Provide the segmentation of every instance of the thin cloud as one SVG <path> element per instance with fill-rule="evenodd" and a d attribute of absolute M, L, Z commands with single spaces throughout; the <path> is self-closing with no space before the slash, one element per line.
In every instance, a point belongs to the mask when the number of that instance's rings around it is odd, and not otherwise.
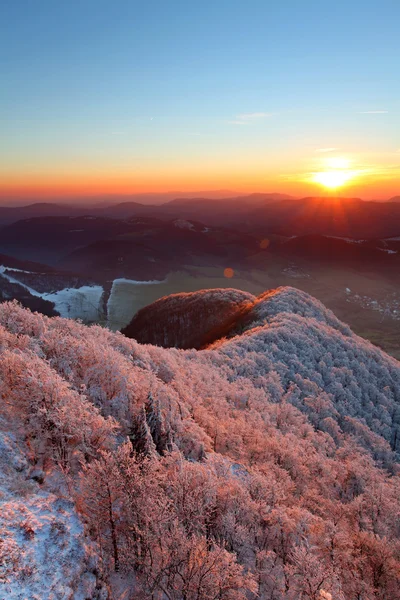
<path fill-rule="evenodd" d="M 389 111 L 385 110 L 371 110 L 367 111 L 361 111 L 360 114 L 388 114 Z"/>
<path fill-rule="evenodd" d="M 273 113 L 259 112 L 255 112 L 251 113 L 244 113 L 236 115 L 235 120 L 228 121 L 229 124 L 238 125 L 247 125 L 251 123 L 257 122 L 263 119 L 273 116 Z"/>
<path fill-rule="evenodd" d="M 326 148 L 320 148 L 315 150 L 316 152 L 321 153 L 327 153 L 339 150 L 338 148 L 334 147 L 328 147 Z"/>
<path fill-rule="evenodd" d="M 194 132 L 190 132 L 186 135 L 193 137 L 207 137 L 211 135 L 212 134 L 206 133 Z"/>
<path fill-rule="evenodd" d="M 240 121 L 252 121 L 270 117 L 274 114 L 273 113 L 259 112 L 256 112 L 252 113 L 245 113 L 237 115 L 236 118 Z"/>

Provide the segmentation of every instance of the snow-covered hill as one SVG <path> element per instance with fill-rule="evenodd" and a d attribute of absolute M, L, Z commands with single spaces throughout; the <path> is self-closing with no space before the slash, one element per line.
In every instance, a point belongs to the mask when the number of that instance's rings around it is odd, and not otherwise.
<path fill-rule="evenodd" d="M 240 600 L 260 598 L 267 600 L 379 600 L 400 598 L 400 482 L 398 462 L 400 451 L 400 363 L 357 336 L 318 301 L 294 288 L 279 288 L 257 298 L 239 325 L 206 350 L 184 350 L 144 345 L 98 326 L 88 327 L 70 320 L 33 314 L 14 303 L 0 304 L 0 388 L 3 443 L 0 447 L 1 491 L 0 597 L 76 599 L 103 597 Z"/>

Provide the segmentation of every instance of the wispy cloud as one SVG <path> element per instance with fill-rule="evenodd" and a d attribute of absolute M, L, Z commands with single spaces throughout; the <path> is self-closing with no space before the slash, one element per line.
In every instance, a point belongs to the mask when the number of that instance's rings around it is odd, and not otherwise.
<path fill-rule="evenodd" d="M 244 113 L 236 115 L 235 119 L 227 122 L 236 125 L 247 125 L 251 123 L 257 122 L 266 118 L 273 116 L 273 113 L 261 112 L 255 112 L 251 113 Z"/>
<path fill-rule="evenodd" d="M 328 147 L 326 148 L 320 148 L 315 150 L 316 152 L 321 153 L 327 153 L 339 150 L 338 148 L 334 147 Z"/>
<path fill-rule="evenodd" d="M 388 114 L 389 111 L 385 110 L 371 110 L 367 111 L 362 111 L 358 114 Z"/>
<path fill-rule="evenodd" d="M 273 113 L 259 112 L 255 112 L 251 113 L 245 113 L 237 115 L 236 118 L 241 121 L 252 121 L 270 117 L 274 114 Z"/>
<path fill-rule="evenodd" d="M 187 135 L 193 137 L 208 137 L 213 134 L 208 133 L 192 132 L 188 132 Z"/>

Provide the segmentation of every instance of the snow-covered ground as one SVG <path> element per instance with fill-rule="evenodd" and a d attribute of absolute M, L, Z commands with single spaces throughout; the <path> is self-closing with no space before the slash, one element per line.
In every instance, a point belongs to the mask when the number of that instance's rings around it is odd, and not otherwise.
<path fill-rule="evenodd" d="M 139 281 L 120 278 L 114 280 L 111 290 L 107 305 L 107 325 L 110 329 L 115 331 L 120 329 L 128 324 L 136 312 L 146 304 L 146 287 L 156 285 L 166 282 L 161 280 Z"/>
<path fill-rule="evenodd" d="M 189 221 L 182 219 L 176 219 L 174 222 L 174 226 L 178 228 L 185 229 L 194 229 L 194 224 Z"/>
<path fill-rule="evenodd" d="M 399 253 L 397 251 L 384 248 L 379 248 L 379 250 L 383 251 L 389 254 L 395 254 Z"/>
<path fill-rule="evenodd" d="M 25 288 L 31 295 L 39 297 L 54 303 L 56 309 L 62 317 L 82 320 L 87 323 L 103 321 L 104 317 L 103 306 L 103 298 L 104 290 L 102 286 L 98 285 L 91 286 L 87 285 L 79 288 L 67 288 L 54 292 L 41 293 L 12 276 L 11 272 L 19 270 L 5 266 L 0 265 L 0 273 L 10 282 Z M 107 305 L 107 324 L 111 329 L 116 330 L 128 324 L 135 313 L 145 304 L 142 299 L 146 297 L 146 287 L 166 282 L 156 280 L 140 281 L 123 278 L 117 278 L 113 282 Z"/>
<path fill-rule="evenodd" d="M 41 297 L 54 303 L 56 309 L 62 317 L 71 318 L 79 318 L 86 322 L 94 322 L 100 320 L 102 316 L 102 298 L 104 290 L 102 286 L 83 286 L 77 289 L 71 288 L 67 288 L 51 294 L 41 294 Z"/>
<path fill-rule="evenodd" d="M 102 286 L 83 286 L 79 288 L 67 288 L 51 293 L 41 293 L 23 283 L 10 275 L 10 272 L 18 270 L 0 265 L 0 273 L 9 281 L 18 285 L 29 291 L 31 295 L 39 297 L 54 303 L 56 309 L 62 317 L 75 319 L 78 318 L 86 322 L 95 322 L 100 320 L 102 316 L 102 298 L 104 291 Z"/>
<path fill-rule="evenodd" d="M 72 502 L 58 497 L 51 492 L 46 491 L 31 478 L 29 466 L 15 434 L 2 430 L 4 424 L 0 421 L 0 599 L 15 600 L 79 600 L 107 597 L 96 591 L 97 582 L 96 573 L 97 560 L 84 533 L 84 528 Z"/>
<path fill-rule="evenodd" d="M 340 240 L 348 242 L 346 243 L 359 244 L 363 243 L 367 240 L 361 239 L 356 239 L 345 237 L 329 235 L 327 235 L 323 237 L 325 237 L 333 239 L 337 239 Z"/>

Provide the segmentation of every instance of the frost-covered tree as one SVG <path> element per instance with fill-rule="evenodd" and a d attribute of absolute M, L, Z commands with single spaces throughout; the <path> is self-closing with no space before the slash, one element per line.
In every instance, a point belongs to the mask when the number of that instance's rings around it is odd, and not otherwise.
<path fill-rule="evenodd" d="M 398 464 L 400 364 L 354 334 L 319 303 L 302 292 L 285 287 L 258 298 L 238 330 L 231 329 L 228 336 L 204 350 L 183 350 L 145 345 L 96 326 L 30 313 L 14 303 L 0 304 L 0 473 L 0 538 L 8 541 L 10 560 L 3 559 L 1 589 L 6 577 L 29 586 L 33 587 L 18 541 L 23 538 L 25 546 L 40 542 L 32 517 L 21 533 L 15 534 L 15 493 L 22 494 L 28 507 L 33 487 L 39 488 L 43 498 L 51 494 L 63 515 L 73 510 L 85 525 L 87 544 L 98 557 L 96 574 L 114 584 L 113 571 L 118 570 L 132 597 L 185 599 L 204 598 L 283 600 L 302 599 L 325 600 L 400 600 L 400 473 Z"/>

